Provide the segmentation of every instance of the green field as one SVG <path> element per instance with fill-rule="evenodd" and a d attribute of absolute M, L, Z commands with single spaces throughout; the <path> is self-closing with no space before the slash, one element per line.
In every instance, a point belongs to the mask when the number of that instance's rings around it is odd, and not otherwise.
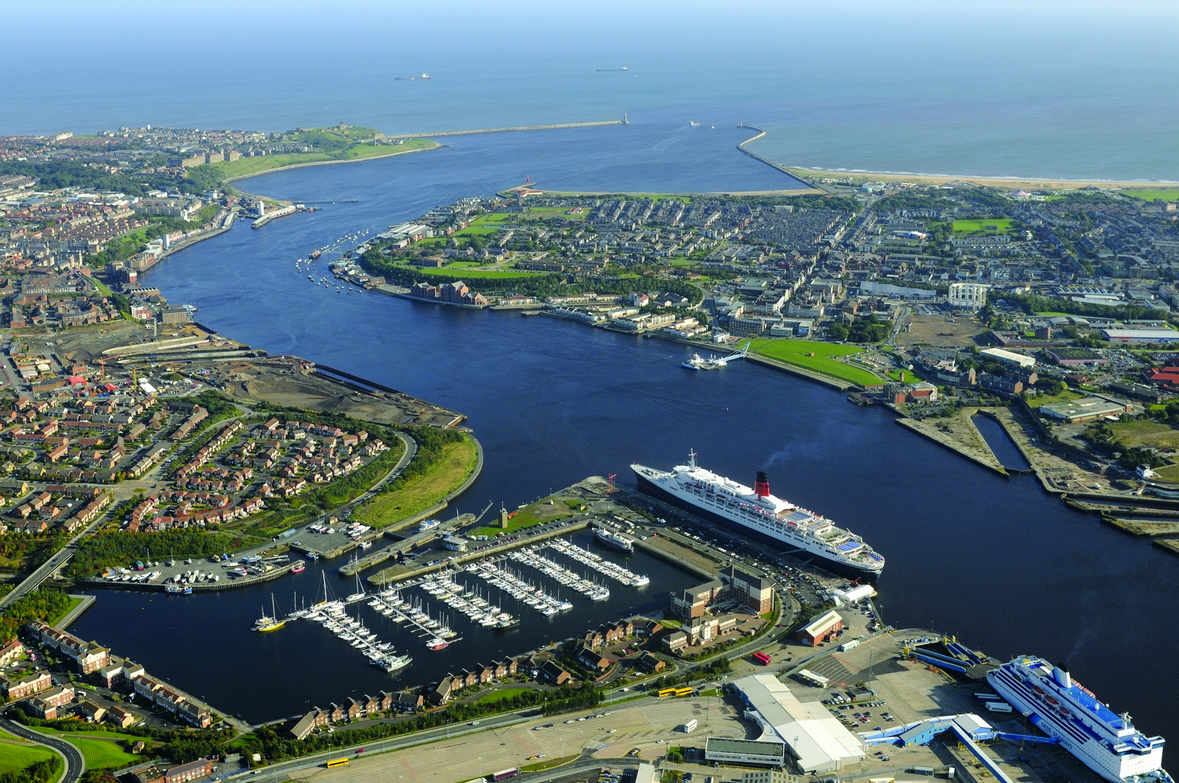
<path fill-rule="evenodd" d="M 352 517 L 358 521 L 376 527 L 386 527 L 425 511 L 438 503 L 462 485 L 474 470 L 477 460 L 477 451 L 474 440 L 467 436 L 463 441 L 445 446 L 443 458 L 429 471 L 412 479 L 403 487 L 397 491 L 379 495 L 376 499 L 363 505 Z"/>
<path fill-rule="evenodd" d="M 915 383 L 921 381 L 921 377 L 911 371 L 898 369 L 894 369 L 887 372 L 887 374 L 890 379 L 904 383 Z"/>
<path fill-rule="evenodd" d="M 520 686 L 514 687 L 498 689 L 487 694 L 477 700 L 475 704 L 482 704 L 495 703 L 519 694 L 525 691 L 535 690 L 527 686 Z"/>
<path fill-rule="evenodd" d="M 46 747 L 18 740 L 17 743 L 0 742 L 0 774 L 19 771 L 34 763 L 48 759 L 55 756 L 54 752 Z"/>
<path fill-rule="evenodd" d="M 862 385 L 875 385 L 883 382 L 881 378 L 870 372 L 839 361 L 837 357 L 846 357 L 862 352 L 862 348 L 846 345 L 838 345 L 807 340 L 785 339 L 763 339 L 754 339 L 750 348 L 751 352 L 827 375 Z"/>
<path fill-rule="evenodd" d="M 242 158 L 235 161 L 226 161 L 210 164 L 220 174 L 227 179 L 251 176 L 287 166 L 309 163 L 336 161 L 351 161 L 410 152 L 438 147 L 439 143 L 426 139 L 408 139 L 399 145 L 382 145 L 358 144 L 343 150 L 334 152 L 317 152 Z"/>
<path fill-rule="evenodd" d="M 957 234 L 971 234 L 975 233 L 996 234 L 1007 234 L 1010 230 L 1013 223 L 1011 219 L 990 218 L 982 219 L 954 220 L 952 227 L 953 232 Z"/>
<path fill-rule="evenodd" d="M 1179 201 L 1179 189 L 1155 189 L 1143 188 L 1145 189 L 1127 190 L 1120 191 L 1122 195 L 1146 201 L 1165 201 L 1170 202 Z"/>

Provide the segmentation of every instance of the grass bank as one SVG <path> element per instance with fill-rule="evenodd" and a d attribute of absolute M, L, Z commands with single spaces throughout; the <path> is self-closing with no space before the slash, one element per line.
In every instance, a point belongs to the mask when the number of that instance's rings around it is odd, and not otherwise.
<path fill-rule="evenodd" d="M 442 456 L 429 471 L 408 481 L 398 490 L 380 495 L 357 511 L 352 517 L 358 521 L 376 527 L 386 527 L 425 511 L 440 502 L 460 487 L 474 471 L 478 454 L 475 442 L 469 435 L 464 435 L 461 441 L 444 446 Z"/>
<path fill-rule="evenodd" d="M 85 734 L 74 732 L 64 732 L 43 728 L 37 730 L 64 740 L 78 748 L 83 755 L 87 769 L 115 769 L 127 766 L 141 760 L 141 757 L 127 752 L 119 745 L 119 741 L 135 742 L 145 738 L 137 736 L 108 732 Z"/>
<path fill-rule="evenodd" d="M 842 345 L 805 340 L 764 338 L 751 341 L 750 351 L 759 355 L 861 385 L 872 385 L 882 383 L 882 379 L 870 372 L 847 364 L 839 359 L 860 353 L 864 350 L 858 346 Z"/>
<path fill-rule="evenodd" d="M 323 163 L 351 162 L 437 148 L 440 144 L 428 139 L 408 139 L 397 145 L 360 143 L 342 150 L 327 152 L 314 152 L 244 158 L 208 164 L 224 182 L 290 167 Z"/>
<path fill-rule="evenodd" d="M 12 772 L 18 772 L 35 763 L 49 759 L 55 756 L 53 750 L 13 737 L 12 742 L 6 741 L 0 744 L 0 774 Z M 5 739 L 12 736 L 7 734 Z"/>

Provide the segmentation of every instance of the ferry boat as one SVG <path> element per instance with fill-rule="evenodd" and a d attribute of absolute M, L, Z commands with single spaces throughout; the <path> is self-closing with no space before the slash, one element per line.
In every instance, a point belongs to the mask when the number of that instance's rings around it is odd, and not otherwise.
<path fill-rule="evenodd" d="M 634 548 L 632 539 L 626 537 L 617 532 L 604 527 L 599 527 L 595 532 L 595 540 L 599 543 L 603 545 L 623 552 L 632 553 Z"/>
<path fill-rule="evenodd" d="M 1147 737 L 1132 725 L 1129 713 L 1116 714 L 1090 691 L 1072 679 L 1069 673 L 1035 656 L 1023 655 L 987 673 L 988 682 L 1006 701 L 1100 776 L 1111 783 L 1173 783 L 1173 779 L 1162 767 L 1163 737 Z"/>
<path fill-rule="evenodd" d="M 692 357 L 681 364 L 684 368 L 696 371 L 721 369 L 725 364 L 714 359 L 706 359 L 702 357 L 697 353 L 694 353 Z"/>
<path fill-rule="evenodd" d="M 303 572 L 305 569 L 305 562 L 295 562 L 290 568 L 290 573 L 297 574 Z"/>
<path fill-rule="evenodd" d="M 876 579 L 883 569 L 885 560 L 858 536 L 833 524 L 830 520 L 771 494 L 766 473 L 758 471 L 754 489 L 696 466 L 696 452 L 689 452 L 689 463 L 664 471 L 637 464 L 631 466 L 637 478 L 639 489 L 705 518 L 781 549 L 797 552 L 798 556 L 812 558 L 828 570 L 848 577 Z"/>

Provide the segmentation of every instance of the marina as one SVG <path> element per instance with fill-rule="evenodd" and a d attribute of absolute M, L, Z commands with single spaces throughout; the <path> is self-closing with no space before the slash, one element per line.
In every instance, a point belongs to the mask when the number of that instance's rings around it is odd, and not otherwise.
<path fill-rule="evenodd" d="M 650 583 L 649 576 L 637 574 L 611 561 L 605 559 L 569 541 L 558 539 L 551 543 L 552 548 L 573 559 L 624 585 L 632 587 L 643 587 Z"/>
<path fill-rule="evenodd" d="M 529 566 L 584 595 L 592 600 L 604 600 L 609 597 L 609 590 L 595 583 L 589 579 L 578 576 L 570 570 L 545 558 L 537 551 L 531 548 L 527 548 L 513 551 L 508 557 Z"/>
<path fill-rule="evenodd" d="M 476 563 L 468 564 L 466 571 L 475 575 L 492 585 L 498 587 L 509 595 L 547 617 L 572 609 L 573 605 L 569 602 L 561 600 L 548 594 L 540 587 L 523 578 L 509 568 L 498 566 L 489 559 Z M 604 600 L 610 596 L 607 590 L 604 597 L 597 600 Z"/>

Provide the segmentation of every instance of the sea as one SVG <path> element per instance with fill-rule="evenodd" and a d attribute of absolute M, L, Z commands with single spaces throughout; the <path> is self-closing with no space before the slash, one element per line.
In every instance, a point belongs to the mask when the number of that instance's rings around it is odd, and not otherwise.
<path fill-rule="evenodd" d="M 449 137 L 442 149 L 361 163 L 289 170 L 238 182 L 239 188 L 283 199 L 325 202 L 321 211 L 282 218 L 255 232 L 246 225 L 177 253 L 143 276 L 173 302 L 195 304 L 202 323 L 258 348 L 318 360 L 462 412 L 486 450 L 485 472 L 453 507 L 476 512 L 491 501 L 513 507 L 591 475 L 628 475 L 631 462 L 671 468 L 695 449 L 703 466 L 742 481 L 767 470 L 775 493 L 828 516 L 864 537 L 889 560 L 879 585 L 882 616 L 893 626 L 938 629 L 999 659 L 1030 652 L 1069 666 L 1075 677 L 1148 733 L 1179 737 L 1172 658 L 1179 641 L 1179 560 L 1068 508 L 1029 477 L 1002 478 L 898 426 L 889 411 L 853 406 L 829 388 L 749 363 L 706 374 L 683 371 L 686 348 L 550 319 L 439 307 L 314 285 L 294 261 L 352 231 L 380 231 L 440 204 L 532 181 L 553 190 L 648 191 L 791 190 L 800 183 L 737 152 L 751 124 L 769 131 L 752 149 L 784 164 L 880 171 L 1121 180 L 1179 180 L 1179 150 L 1170 131 L 1179 115 L 1176 10 L 1166 4 L 996 4 L 958 9 L 931 3 L 843 4 L 836 13 L 800 4 L 473 4 L 220 4 L 171 6 L 61 2 L 6 8 L 6 23 L 22 28 L 24 47 L 1 53 L 0 133 L 90 132 L 145 124 L 276 129 L 347 122 L 395 133 L 630 118 L 629 126 Z M 389 678 L 321 629 L 295 624 L 269 635 L 246 632 L 273 592 L 284 607 L 313 592 L 324 568 L 335 591 L 349 589 L 324 563 L 269 588 L 181 598 L 105 591 L 73 629 L 143 663 L 148 670 L 248 721 L 274 719 L 374 690 L 422 682 L 655 606 L 692 577 L 638 553 L 630 561 L 653 577 L 644 592 L 621 591 L 603 606 L 579 605 L 551 625 L 534 622 L 487 645 L 467 639 L 436 655 L 382 627 L 415 662 Z M 132 64 L 124 40 L 138 18 Z"/>

